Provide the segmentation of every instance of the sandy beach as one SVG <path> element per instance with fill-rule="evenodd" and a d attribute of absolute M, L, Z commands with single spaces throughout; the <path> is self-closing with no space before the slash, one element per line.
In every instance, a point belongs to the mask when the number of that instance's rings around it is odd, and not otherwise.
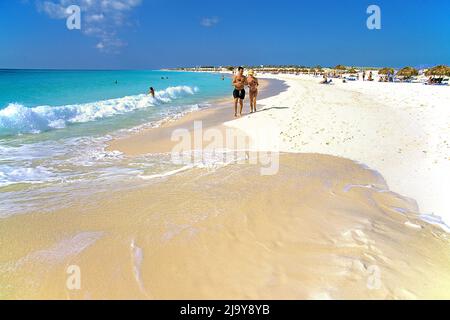
<path fill-rule="evenodd" d="M 257 3 L 221 1 L 67 0 L 2 1 L 1 10 L 5 24 L 0 55 L 0 300 L 151 300 L 142 304 L 145 314 L 164 314 L 168 318 L 291 318 L 293 314 L 302 315 L 305 300 L 450 300 L 450 69 L 449 22 L 450 1 L 332 1 L 284 1 Z M 320 309 L 332 313 L 355 314 L 351 303 L 333 304 Z"/>
<path fill-rule="evenodd" d="M 275 123 L 280 131 L 273 134 L 280 136 L 280 151 L 291 152 L 328 154 L 354 160 L 368 166 L 383 175 L 392 190 L 417 201 L 420 213 L 424 219 L 437 222 L 443 217 L 444 223 L 440 225 L 448 231 L 450 223 L 450 208 L 447 195 L 450 184 L 450 111 L 447 104 L 450 99 L 450 91 L 447 87 L 425 86 L 421 84 L 402 83 L 398 84 L 359 81 L 344 83 L 336 79 L 334 86 L 324 86 L 319 84 L 320 79 L 309 76 L 301 76 L 277 75 L 276 78 L 285 80 L 290 88 L 278 96 L 261 101 L 261 110 L 268 110 L 225 124 L 231 127 L 237 128 L 251 136 L 255 128 Z M 271 145 L 264 145 L 264 140 L 252 137 L 257 149 L 272 149 Z"/>
<path fill-rule="evenodd" d="M 37 212 L 13 216 L 0 222 L 0 241 L 4 250 L 0 262 L 0 282 L 4 286 L 0 298 L 147 299 L 446 299 L 450 290 L 450 239 L 444 225 L 430 224 L 431 213 L 447 218 L 448 208 L 445 197 L 449 171 L 448 114 L 445 104 L 449 97 L 449 89 L 405 84 L 351 83 L 321 86 L 316 77 L 268 76 L 263 85 L 257 113 L 234 119 L 230 101 L 219 101 L 209 108 L 189 114 L 182 118 L 111 141 L 109 151 L 120 152 L 130 159 L 150 153 L 170 153 L 176 143 L 170 139 L 174 131 L 183 128 L 195 136 L 194 123 L 201 120 L 204 130 L 215 129 L 220 133 L 227 131 L 247 139 L 245 156 L 271 151 L 279 157 L 277 174 L 261 175 L 261 165 L 235 161 L 215 167 L 195 166 L 160 177 L 148 177 L 148 184 L 117 192 L 103 192 L 81 197 L 67 207 L 50 212 Z M 67 268 L 74 265 L 81 269 L 83 282 L 81 290 L 71 291 L 66 288 Z M 212 143 L 203 137 L 200 146 Z"/>
<path fill-rule="evenodd" d="M 232 113 L 232 103 L 225 101 L 216 104 L 214 108 L 191 114 L 177 122 L 171 123 L 159 130 L 147 130 L 121 140 L 112 141 L 109 150 L 116 150 L 132 155 L 154 152 L 169 152 L 177 142 L 171 140 L 171 133 L 178 128 L 186 128 L 192 132 L 194 121 L 202 120 L 205 127 L 234 128 L 250 139 L 247 147 L 252 150 L 272 150 L 291 153 L 314 153 L 331 155 L 353 160 L 377 171 L 385 177 L 391 190 L 416 200 L 423 219 L 438 224 L 449 232 L 450 218 L 450 208 L 446 197 L 450 182 L 450 113 L 447 105 L 450 95 L 449 88 L 406 83 L 396 84 L 358 81 L 346 83 L 337 80 L 333 86 L 319 85 L 320 79 L 310 76 L 278 75 L 265 75 L 267 79 L 285 80 L 286 87 L 278 83 L 276 87 L 263 89 L 258 112 L 235 120 Z M 268 128 L 262 138 L 260 128 Z M 273 95 L 278 89 L 279 95 Z"/>
<path fill-rule="evenodd" d="M 67 209 L 54 212 L 15 216 L 0 224 L 1 245 L 8 249 L 0 262 L 0 280 L 4 285 L 1 298 L 88 299 L 385 299 L 447 298 L 450 288 L 448 234 L 424 222 L 414 213 L 417 209 L 415 202 L 387 190 L 386 182 L 375 172 L 364 168 L 349 160 L 328 156 L 301 154 L 281 155 L 279 174 L 263 177 L 255 165 L 230 165 L 216 171 L 198 169 L 181 173 L 144 188 L 82 199 Z M 67 290 L 67 270 L 73 264 L 81 269 L 81 290 Z"/>
<path fill-rule="evenodd" d="M 193 134 L 194 130 L 194 122 L 201 121 L 203 129 L 214 128 L 222 132 L 227 128 L 225 123 L 235 119 L 230 103 L 230 99 L 224 98 L 214 101 L 210 107 L 196 112 L 192 112 L 177 120 L 167 122 L 155 129 L 152 128 L 138 131 L 136 134 L 127 136 L 122 139 L 116 139 L 110 142 L 108 148 L 109 151 L 119 151 L 131 156 L 143 155 L 150 153 L 164 153 L 170 152 L 177 143 L 172 137 L 173 132 L 178 129 L 185 129 L 189 131 Z M 266 99 L 287 90 L 288 86 L 282 80 L 271 80 L 270 85 L 268 81 L 261 80 L 261 93 L 260 98 Z M 207 144 L 204 140 L 202 145 Z M 243 135 L 247 136 L 244 132 Z"/>

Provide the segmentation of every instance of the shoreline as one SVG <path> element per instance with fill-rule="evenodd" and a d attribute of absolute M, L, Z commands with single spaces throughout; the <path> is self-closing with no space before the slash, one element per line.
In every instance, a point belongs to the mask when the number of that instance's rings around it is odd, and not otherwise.
<path fill-rule="evenodd" d="M 323 155 L 305 154 L 281 154 L 278 175 L 262 176 L 255 165 L 231 165 L 212 171 L 197 168 L 177 174 L 141 188 L 77 199 L 70 207 L 52 212 L 37 212 L 25 215 L 18 215 L 0 221 L 0 239 L 5 249 L 0 257 L 0 298 L 5 299 L 249 299 L 447 299 L 450 288 L 450 276 L 448 272 L 450 239 L 445 232 L 419 219 L 414 213 L 417 209 L 415 203 L 388 190 L 385 181 L 375 172 L 346 159 Z M 79 291 L 66 288 L 67 271 L 70 266 L 79 266 L 83 285 Z"/>
<path fill-rule="evenodd" d="M 175 144 L 170 141 L 170 135 L 175 129 L 188 128 L 192 136 L 193 121 L 204 121 L 206 128 L 216 128 L 221 131 L 233 129 L 236 135 L 244 136 L 250 140 L 248 149 L 269 151 L 273 150 L 290 153 L 314 153 L 331 155 L 353 160 L 376 170 L 386 179 L 390 189 L 417 201 L 422 218 L 431 223 L 440 225 L 445 231 L 450 232 L 450 209 L 445 199 L 445 192 L 450 186 L 445 185 L 445 174 L 450 182 L 450 156 L 448 158 L 450 134 L 446 131 L 445 116 L 440 121 L 439 114 L 434 114 L 428 109 L 426 99 L 418 102 L 419 106 L 414 105 L 417 94 L 413 97 L 408 96 L 412 86 L 427 93 L 433 94 L 432 107 L 443 111 L 442 103 L 446 99 L 438 94 L 450 95 L 444 88 L 411 84 L 401 84 L 360 82 L 343 84 L 338 82 L 333 86 L 325 86 L 318 84 L 320 79 L 307 76 L 281 75 L 265 75 L 260 79 L 284 81 L 288 88 L 259 99 L 258 113 L 254 114 L 246 114 L 241 118 L 233 119 L 231 109 L 232 100 L 218 104 L 205 110 L 195 111 L 163 128 L 150 129 L 120 140 L 113 140 L 109 145 L 108 150 L 117 150 L 128 155 L 137 155 L 152 152 L 169 152 Z M 402 95 L 397 100 L 390 97 L 391 91 L 394 96 L 397 88 Z M 382 100 L 377 95 L 379 89 L 389 98 Z M 428 113 L 426 118 L 429 123 L 419 119 Z M 401 102 L 409 98 L 406 105 L 402 107 Z M 261 133 L 260 128 L 268 128 L 267 132 Z M 278 139 L 276 147 L 270 143 Z M 244 109 L 249 109 L 247 99 Z"/>
<path fill-rule="evenodd" d="M 153 128 L 144 128 L 126 135 L 126 136 L 114 139 L 108 143 L 106 151 L 118 151 L 130 156 L 134 156 L 152 153 L 166 153 L 171 151 L 175 144 L 175 141 L 171 141 L 171 135 L 175 130 L 182 129 L 187 129 L 193 136 L 193 125 L 194 121 L 201 121 L 203 125 L 203 129 L 214 128 L 223 132 L 226 127 L 225 123 L 234 119 L 233 103 L 232 98 L 222 97 L 215 100 L 208 107 L 190 112 L 175 120 L 165 122 L 160 126 Z M 283 81 L 271 79 L 261 79 L 260 90 L 259 96 L 263 99 L 275 96 L 287 89 Z M 245 112 L 248 108 L 248 104 L 245 104 L 243 117 L 248 116 Z M 232 89 L 230 89 L 230 97 L 231 93 Z"/>

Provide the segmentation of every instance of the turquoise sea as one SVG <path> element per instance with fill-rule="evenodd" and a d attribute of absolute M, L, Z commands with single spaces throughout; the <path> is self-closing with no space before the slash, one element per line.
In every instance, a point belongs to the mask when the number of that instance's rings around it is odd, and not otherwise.
<path fill-rule="evenodd" d="M 114 137 L 126 134 L 143 126 L 158 126 L 160 122 L 207 106 L 213 100 L 231 93 L 231 85 L 228 79 L 223 80 L 220 74 L 163 71 L 88 71 L 48 70 L 0 70 L 0 218 L 35 209 L 40 204 L 46 210 L 65 201 L 63 197 L 72 195 L 76 192 L 89 191 L 88 185 L 98 184 L 96 190 L 107 190 L 118 180 L 133 179 L 142 175 L 156 174 L 160 175 L 173 168 L 168 155 L 151 155 L 130 159 L 116 152 L 107 152 L 105 148 L 108 141 Z M 155 99 L 147 94 L 151 86 L 156 90 Z"/>
<path fill-rule="evenodd" d="M 108 130 L 136 125 L 177 109 L 199 104 L 225 94 L 229 91 L 229 83 L 221 80 L 221 76 L 216 74 L 154 71 L 72 71 L 20 70 L 0 70 L 0 138 L 22 134 L 34 134 L 66 128 L 61 134 L 71 135 L 68 131 L 76 131 L 76 125 L 91 123 L 90 125 L 83 125 L 83 130 L 102 131 L 107 124 Z M 147 95 L 150 86 L 156 90 L 156 96 L 154 100 Z M 116 117 L 116 121 L 111 119 L 119 115 L 126 115 L 126 117 Z"/>

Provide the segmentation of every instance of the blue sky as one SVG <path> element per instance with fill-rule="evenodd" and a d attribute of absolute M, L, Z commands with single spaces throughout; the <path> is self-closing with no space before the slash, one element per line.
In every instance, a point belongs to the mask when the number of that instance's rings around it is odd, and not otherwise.
<path fill-rule="evenodd" d="M 389 66 L 450 64 L 450 0 L 315 0 L 238 1 L 232 0 L 5 0 L 0 0 L 0 68 L 66 68 L 99 69 L 152 69 L 168 67 L 207 65 L 232 65 L 291 64 L 333 66 L 337 64 L 360 66 Z M 66 17 L 60 9 L 75 3 L 81 7 L 81 30 L 67 30 Z M 381 10 L 381 30 L 369 30 L 366 26 L 367 15 L 366 10 L 370 4 L 377 4 Z"/>

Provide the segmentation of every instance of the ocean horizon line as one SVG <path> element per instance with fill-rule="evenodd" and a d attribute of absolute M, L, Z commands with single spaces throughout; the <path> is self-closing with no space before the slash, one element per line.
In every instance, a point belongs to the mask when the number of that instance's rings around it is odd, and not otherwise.
<path fill-rule="evenodd" d="M 177 66 L 154 68 L 58 68 L 47 67 L 41 68 L 27 68 L 5 67 L 0 67 L 0 71 L 74 71 L 170 71 L 184 69 L 209 68 L 224 68 L 232 66 L 238 67 L 239 66 L 243 66 L 249 68 L 256 68 L 263 67 L 267 68 L 272 67 L 284 68 L 295 67 L 299 68 L 304 67 L 312 68 L 315 67 L 328 68 L 332 69 L 337 65 L 341 65 L 354 68 L 375 69 L 380 69 L 386 67 L 390 67 L 396 69 L 400 69 L 406 66 L 410 66 L 419 69 L 425 69 L 440 65 L 446 65 L 449 63 L 427 63 L 412 65 L 405 64 L 401 66 L 388 64 L 382 65 L 357 65 L 338 63 L 331 65 L 323 65 L 319 63 L 313 64 L 266 64 L 250 65 L 243 63 L 245 64 L 238 64 L 234 65 L 230 64 L 212 65 L 204 64 L 206 65 L 186 66 Z"/>
<path fill-rule="evenodd" d="M 81 69 L 73 68 L 66 68 L 68 69 L 60 68 L 0 68 L 0 71 L 30 71 L 28 70 L 37 71 L 164 71 L 164 69 L 120 69 L 122 68 L 114 69 L 99 69 L 79 68 Z"/>

